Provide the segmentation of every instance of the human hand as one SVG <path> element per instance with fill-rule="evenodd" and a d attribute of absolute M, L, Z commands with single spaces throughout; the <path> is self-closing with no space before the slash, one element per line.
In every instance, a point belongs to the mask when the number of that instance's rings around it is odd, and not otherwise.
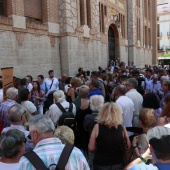
<path fill-rule="evenodd" d="M 133 147 L 137 146 L 138 137 L 140 136 L 135 136 L 133 139 L 132 143 Z"/>

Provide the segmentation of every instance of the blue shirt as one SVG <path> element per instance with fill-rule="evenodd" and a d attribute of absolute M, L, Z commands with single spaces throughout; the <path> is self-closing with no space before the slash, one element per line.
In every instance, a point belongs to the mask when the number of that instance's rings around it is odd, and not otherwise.
<path fill-rule="evenodd" d="M 152 164 L 147 165 L 147 164 L 142 163 L 140 164 L 135 165 L 129 170 L 158 170 L 159 167 L 159 170 L 169 170 L 170 168 L 170 163 L 158 163 L 154 164 L 157 166 L 155 166 Z"/>
<path fill-rule="evenodd" d="M 161 84 L 158 80 L 156 83 L 153 83 L 153 81 L 151 81 L 149 87 L 149 89 L 154 91 L 155 92 L 160 91 L 162 89 Z"/>
<path fill-rule="evenodd" d="M 94 95 L 100 95 L 104 96 L 102 91 L 101 90 L 96 88 L 96 89 L 91 90 L 89 93 L 88 98 L 89 98 Z"/>
<path fill-rule="evenodd" d="M 47 88 L 45 82 L 44 82 L 40 84 L 40 88 L 44 93 L 45 95 L 47 92 Z"/>

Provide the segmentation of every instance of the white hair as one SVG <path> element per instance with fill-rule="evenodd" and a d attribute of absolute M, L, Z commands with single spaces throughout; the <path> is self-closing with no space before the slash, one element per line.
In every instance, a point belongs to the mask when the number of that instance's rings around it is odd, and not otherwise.
<path fill-rule="evenodd" d="M 104 97 L 101 95 L 94 95 L 90 97 L 90 109 L 93 111 L 97 111 L 97 112 L 101 109 L 104 104 Z"/>
<path fill-rule="evenodd" d="M 15 99 L 18 94 L 18 89 L 15 88 L 15 87 L 11 87 L 7 89 L 6 94 L 6 95 L 8 99 L 13 99 L 11 100 Z"/>
<path fill-rule="evenodd" d="M 39 114 L 39 115 L 32 116 L 29 121 L 28 123 L 29 127 L 29 131 L 32 132 L 30 131 L 36 130 L 40 136 L 43 136 L 41 137 L 45 136 L 50 133 L 55 131 L 55 127 L 53 121 L 52 123 L 51 117 L 50 119 L 47 115 L 43 115 Z"/>
<path fill-rule="evenodd" d="M 58 102 L 60 103 L 65 100 L 65 96 L 63 91 L 62 90 L 58 90 L 54 92 L 53 95 L 54 99 Z"/>
<path fill-rule="evenodd" d="M 162 76 L 161 78 L 161 82 L 166 81 L 164 80 L 169 80 L 169 77 L 167 76 Z"/>

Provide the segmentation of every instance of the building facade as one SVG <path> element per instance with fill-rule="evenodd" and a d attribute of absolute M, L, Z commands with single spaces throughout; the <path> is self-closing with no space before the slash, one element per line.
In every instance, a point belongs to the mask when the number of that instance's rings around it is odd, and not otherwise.
<path fill-rule="evenodd" d="M 78 67 L 82 67 L 86 70 L 97 70 L 98 66 L 106 67 L 110 59 L 118 62 L 123 61 L 128 65 L 144 66 L 144 64 L 151 64 L 155 62 L 156 52 L 156 1 L 148 0 L 142 1 L 144 0 L 12 0 L 8 1 L 4 0 L 0 0 L 0 67 L 14 66 L 14 76 L 21 77 L 30 74 L 35 77 L 39 74 L 47 75 L 48 70 L 52 69 L 55 70 L 55 76 L 59 77 L 63 72 L 71 76 L 76 75 Z"/>
<path fill-rule="evenodd" d="M 169 0 L 158 0 L 157 9 L 157 50 L 157 58 L 170 58 L 170 4 Z M 169 65 L 169 60 L 165 61 L 163 60 L 158 62 L 160 63 L 158 64 L 165 65 Z"/>

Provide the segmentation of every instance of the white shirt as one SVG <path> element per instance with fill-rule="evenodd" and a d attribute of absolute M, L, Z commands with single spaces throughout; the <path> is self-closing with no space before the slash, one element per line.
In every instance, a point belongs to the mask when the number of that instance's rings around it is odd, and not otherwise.
<path fill-rule="evenodd" d="M 30 93 L 33 88 L 33 86 L 30 82 L 27 87 L 27 88 L 29 91 Z"/>
<path fill-rule="evenodd" d="M 116 101 L 116 105 L 117 103 L 123 115 L 123 125 L 126 127 L 132 127 L 132 122 L 134 109 L 134 105 L 133 102 L 129 97 L 125 96 L 120 96 Z"/>
<path fill-rule="evenodd" d="M 17 167 L 18 163 L 6 163 L 0 162 L 0 170 L 17 170 Z"/>
<path fill-rule="evenodd" d="M 17 129 L 21 131 L 25 134 L 25 138 L 26 137 L 29 135 L 29 131 L 27 131 L 23 125 L 15 125 L 11 124 L 10 127 L 7 127 L 3 129 L 1 133 L 5 133 L 9 130 L 13 129 Z"/>
<path fill-rule="evenodd" d="M 62 114 L 62 112 L 58 107 L 56 104 L 52 104 L 49 108 L 49 109 L 45 114 L 49 116 L 55 125 L 56 125 L 59 119 Z M 65 109 L 69 109 L 69 102 L 68 102 L 65 100 L 60 103 L 63 107 Z M 73 108 L 72 112 L 75 116 L 76 114 L 76 108 L 74 104 L 72 103 L 73 104 Z"/>
<path fill-rule="evenodd" d="M 71 89 L 71 84 L 68 84 L 64 86 L 64 89 L 67 94 L 68 91 L 70 87 Z"/>
<path fill-rule="evenodd" d="M 134 89 L 129 90 L 126 94 L 126 96 L 127 96 L 132 100 L 134 104 L 134 107 L 135 111 L 134 109 L 133 120 L 133 126 L 136 127 L 138 126 L 139 113 L 141 109 L 143 101 L 143 98 L 141 94 L 136 91 L 138 90 Z"/>
<path fill-rule="evenodd" d="M 116 105 L 117 103 L 119 107 L 123 116 L 123 125 L 126 127 L 132 127 L 133 114 L 134 110 L 134 106 L 133 102 L 129 97 L 125 96 L 120 96 L 116 101 Z M 131 135 L 134 133 L 129 133 L 127 134 Z"/>
<path fill-rule="evenodd" d="M 48 93 L 49 93 L 54 90 L 59 90 L 59 82 L 57 78 L 53 77 L 53 78 L 54 79 L 47 78 L 45 79 L 46 87 L 48 91 Z M 53 84 L 52 81 L 52 79 L 53 80 Z M 52 84 L 52 86 L 50 85 Z M 51 89 L 50 87 L 51 86 Z"/>
<path fill-rule="evenodd" d="M 37 109 L 36 107 L 32 102 L 28 101 L 23 101 L 22 103 L 21 101 L 21 106 L 26 109 L 27 109 L 30 114 L 30 115 L 38 110 Z"/>

